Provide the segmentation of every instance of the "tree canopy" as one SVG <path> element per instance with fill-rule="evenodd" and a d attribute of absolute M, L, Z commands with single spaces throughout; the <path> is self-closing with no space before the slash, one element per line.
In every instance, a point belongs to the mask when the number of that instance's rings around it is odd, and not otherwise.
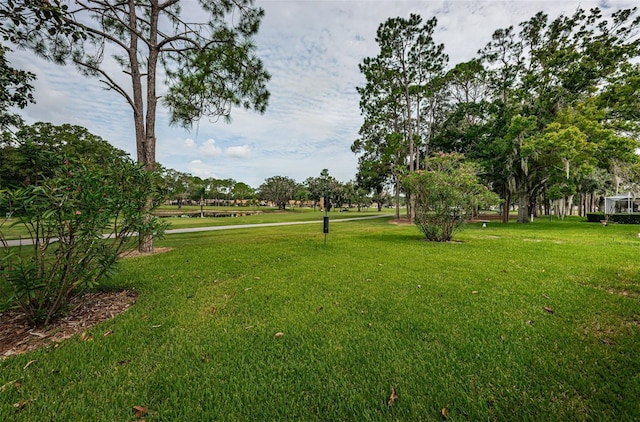
<path fill-rule="evenodd" d="M 0 140 L 0 153 L 3 158 L 0 162 L 0 187 L 36 185 L 53 176 L 54 170 L 65 162 L 70 163 L 90 162 L 96 165 L 104 165 L 111 162 L 115 159 L 124 159 L 128 157 L 127 153 L 114 147 L 107 141 L 89 132 L 86 128 L 69 124 L 57 125 L 42 122 L 38 122 L 32 125 L 24 125 L 14 133 L 5 132 Z"/>
<path fill-rule="evenodd" d="M 379 56 L 365 59 L 359 68 L 367 80 L 365 86 L 357 88 L 361 98 L 360 107 L 365 121 L 351 151 L 360 155 L 358 177 L 373 187 L 385 180 L 400 180 L 402 174 L 425 168 L 420 158 L 433 152 L 464 153 L 467 159 L 479 162 L 481 178 L 503 199 L 503 219 L 507 222 L 510 204 L 518 203 L 518 222 L 528 222 L 531 215 L 552 210 L 561 215 L 580 197 L 581 212 L 592 210 L 596 203 L 593 198 L 607 190 L 617 192 L 621 185 L 633 186 L 632 178 L 639 161 L 636 152 L 640 139 L 640 127 L 637 110 L 640 91 L 640 72 L 637 61 L 640 54 L 640 17 L 636 8 L 619 10 L 606 17 L 598 7 L 552 18 L 541 12 L 516 26 L 497 29 L 476 58 L 456 65 L 445 73 L 446 57 L 441 46 L 434 42 L 435 18 L 420 26 L 422 20 L 412 14 L 409 19 L 390 19 L 381 25 L 376 39 L 381 47 Z M 398 55 L 389 63 L 390 52 L 415 47 L 426 64 L 411 60 L 412 54 Z M 391 31 L 401 23 L 412 31 Z M 428 40 L 425 45 L 414 40 Z"/>
<path fill-rule="evenodd" d="M 376 180 L 369 172 L 375 167 L 376 172 L 393 181 L 398 193 L 402 176 L 405 170 L 413 171 L 419 166 L 422 124 L 425 113 L 430 114 L 429 94 L 448 61 L 448 57 L 444 52 L 444 45 L 435 43 L 433 36 L 438 20 L 434 17 L 424 23 L 419 15 L 411 14 L 408 19 L 400 18 L 390 18 L 378 26 L 376 40 L 380 50 L 378 56 L 365 58 L 360 65 L 360 70 L 366 78 L 365 86 L 356 88 L 361 97 L 360 106 L 364 121 L 359 133 L 360 138 L 353 143 L 352 148 L 353 153 L 360 153 L 361 179 L 366 181 L 374 189 L 379 189 L 380 179 Z M 395 212 L 399 217 L 399 208 Z"/>
<path fill-rule="evenodd" d="M 280 209 L 284 210 L 290 200 L 294 199 L 298 186 L 294 179 L 284 176 L 275 176 L 266 179 L 264 183 L 258 188 L 258 197 L 264 200 L 273 202 Z"/>

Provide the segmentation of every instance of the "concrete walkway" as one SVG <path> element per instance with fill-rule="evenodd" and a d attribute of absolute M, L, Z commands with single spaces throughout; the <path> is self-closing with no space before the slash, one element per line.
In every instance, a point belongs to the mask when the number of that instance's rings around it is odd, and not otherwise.
<path fill-rule="evenodd" d="M 170 229 L 165 231 L 165 235 L 200 232 L 224 230 L 240 229 L 281 226 L 308 224 L 322 224 L 324 220 L 314 220 L 312 221 L 286 222 L 270 223 L 248 224 L 218 226 L 198 227 L 190 228 Z M 351 221 L 363 220 L 389 217 L 393 216 L 382 214 L 384 215 L 379 215 L 364 217 L 360 217 L 337 219 L 330 219 L 330 223 L 335 223 Z M 7 243 L 9 247 L 20 246 L 28 246 L 33 245 L 32 239 L 21 239 L 19 240 L 8 240 Z M 57 241 L 57 238 L 53 238 L 52 242 Z M 106 234 L 104 238 L 108 237 Z"/>

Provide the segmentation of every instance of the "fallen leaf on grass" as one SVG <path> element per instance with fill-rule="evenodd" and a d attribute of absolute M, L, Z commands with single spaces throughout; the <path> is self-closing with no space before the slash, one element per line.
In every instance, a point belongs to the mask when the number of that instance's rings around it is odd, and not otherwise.
<path fill-rule="evenodd" d="M 135 417 L 138 418 L 139 418 L 147 414 L 148 413 L 148 409 L 147 407 L 139 406 L 133 406 L 133 410 L 135 411 Z"/>
<path fill-rule="evenodd" d="M 443 419 L 446 420 L 448 419 L 447 413 L 447 409 L 446 408 L 442 408 L 441 413 Z"/>
<path fill-rule="evenodd" d="M 31 365 L 36 362 L 38 361 L 36 360 L 32 360 L 28 362 L 23 368 L 23 370 L 25 370 Z"/>
<path fill-rule="evenodd" d="M 274 339 L 282 338 L 284 335 L 284 333 L 283 332 L 277 332 L 276 334 L 275 332 Z"/>
<path fill-rule="evenodd" d="M 16 384 L 17 382 L 17 380 L 14 380 L 7 383 L 0 387 L 0 392 L 4 392 L 6 388 L 10 386 L 12 384 Z"/>
<path fill-rule="evenodd" d="M 388 406 L 393 406 L 398 397 L 394 387 L 391 387 L 391 392 L 390 397 L 388 401 Z"/>
<path fill-rule="evenodd" d="M 19 402 L 18 402 L 13 405 L 16 409 L 23 409 L 28 403 L 28 401 L 24 400 Z"/>
<path fill-rule="evenodd" d="M 543 307 L 543 309 L 547 312 L 551 314 L 555 313 L 554 312 L 553 308 L 549 307 L 545 307 L 547 306 Z"/>

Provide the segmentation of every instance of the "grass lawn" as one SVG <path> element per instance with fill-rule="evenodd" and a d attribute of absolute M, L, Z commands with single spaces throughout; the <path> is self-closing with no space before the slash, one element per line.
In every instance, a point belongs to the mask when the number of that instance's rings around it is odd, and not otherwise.
<path fill-rule="evenodd" d="M 377 420 L 440 421 L 444 408 L 450 420 L 640 420 L 640 249 L 639 226 L 613 225 L 606 227 L 573 219 L 564 222 L 539 220 L 527 225 L 489 223 L 486 229 L 475 223 L 456 236 L 457 242 L 440 244 L 424 242 L 415 226 L 392 225 L 381 219 L 333 224 L 325 247 L 320 224 L 171 235 L 156 244 L 175 249 L 164 254 L 126 259 L 108 288 L 135 288 L 139 293 L 138 303 L 121 316 L 88 330 L 94 340 L 84 342 L 79 336 L 52 348 L 0 360 L 0 420 L 137 420 L 132 406 L 148 407 L 144 420 Z M 398 397 L 389 405 L 392 388 Z M 27 402 L 20 410 L 13 405 Z"/>
<path fill-rule="evenodd" d="M 192 218 L 170 217 L 163 219 L 170 223 L 169 229 L 192 227 L 200 227 L 230 225 L 255 224 L 287 222 L 312 221 L 321 221 L 326 214 L 318 210 L 315 211 L 309 208 L 302 209 L 289 209 L 285 212 L 281 212 L 274 210 L 259 214 L 234 217 L 218 217 Z M 391 216 L 394 210 L 385 209 L 379 214 L 376 209 L 371 208 L 367 211 L 358 212 L 354 210 L 348 212 L 332 211 L 328 214 L 331 220 L 362 217 L 370 217 L 375 215 L 386 214 Z"/>

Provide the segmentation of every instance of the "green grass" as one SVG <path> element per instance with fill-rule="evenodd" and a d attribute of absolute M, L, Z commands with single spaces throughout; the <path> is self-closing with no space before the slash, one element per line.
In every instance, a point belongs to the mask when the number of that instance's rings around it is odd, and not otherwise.
<path fill-rule="evenodd" d="M 29 237 L 28 232 L 22 224 L 17 224 L 15 219 L 0 219 L 0 232 L 4 239 L 15 239 Z"/>
<path fill-rule="evenodd" d="M 200 227 L 230 225 L 253 224 L 288 222 L 311 221 L 321 221 L 325 213 L 308 209 L 296 209 L 283 212 L 272 211 L 259 214 L 235 217 L 218 217 L 192 218 L 168 217 L 163 220 L 170 222 L 169 229 L 191 227 Z M 380 214 L 391 214 L 386 210 L 379 214 L 377 210 L 369 209 L 369 211 L 364 211 L 360 212 L 354 211 L 345 212 L 333 211 L 328 214 L 332 220 L 361 217 L 368 217 Z"/>
<path fill-rule="evenodd" d="M 631 420 L 640 418 L 640 275 L 638 226 L 589 224 L 571 218 L 566 222 L 540 220 L 528 225 L 490 223 L 486 229 L 473 224 L 455 238 L 459 242 L 440 244 L 424 242 L 415 226 L 393 226 L 383 219 L 333 224 L 325 247 L 320 226 L 311 225 L 172 235 L 157 244 L 175 249 L 167 253 L 125 260 L 109 288 L 136 288 L 140 295 L 137 304 L 123 315 L 89 330 L 95 340 L 72 339 L 56 347 L 0 361 L 0 386 L 18 379 L 18 389 L 11 383 L 0 392 L 0 420 L 134 420 L 132 405 L 149 406 L 148 420 L 442 420 L 441 409 L 446 408 L 450 420 Z M 387 404 L 392 386 L 399 396 L 392 407 Z M 13 404 L 28 401 L 21 411 Z"/>

